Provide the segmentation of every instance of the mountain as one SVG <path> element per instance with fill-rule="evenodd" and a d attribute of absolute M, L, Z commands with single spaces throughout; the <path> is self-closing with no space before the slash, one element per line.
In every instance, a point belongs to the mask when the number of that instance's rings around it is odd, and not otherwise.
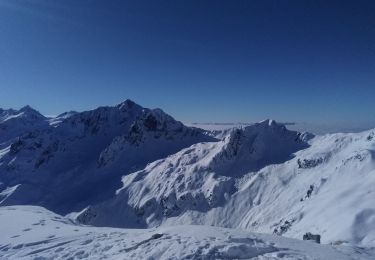
<path fill-rule="evenodd" d="M 14 110 L 2 110 L 1 115 L 0 128 L 6 133 L 1 137 L 8 140 L 1 143 L 0 152 L 0 205 L 30 204 L 43 206 L 56 212 L 64 214 L 85 208 L 87 205 L 94 204 L 114 196 L 115 190 L 121 187 L 121 177 L 135 170 L 143 168 L 150 162 L 163 158 L 195 143 L 217 140 L 205 134 L 203 130 L 187 127 L 159 109 L 151 109 L 143 108 L 129 99 L 120 104 L 112 107 L 100 107 L 94 110 L 78 113 L 73 112 L 65 113 L 53 119 L 48 119 L 30 107 L 26 107 L 18 111 Z"/>
<path fill-rule="evenodd" d="M 301 239 L 306 232 L 322 235 L 322 243 L 347 244 L 354 244 L 373 247 L 375 239 L 375 195 L 373 187 L 375 186 L 375 130 L 352 134 L 332 134 L 321 136 L 314 136 L 290 131 L 270 119 L 244 128 L 232 130 L 226 138 L 217 142 L 195 144 L 163 159 L 153 162 L 143 169 L 123 177 L 123 187 L 117 191 L 117 196 L 98 205 L 93 205 L 78 215 L 77 219 L 82 223 L 100 226 L 131 227 L 149 227 L 193 224 L 245 229 L 257 232 L 270 233 Z"/>
<path fill-rule="evenodd" d="M 349 246 L 333 246 L 321 245 L 307 241 L 296 240 L 277 236 L 253 233 L 243 230 L 204 226 L 186 226 L 160 227 L 156 229 L 131 229 L 101 228 L 78 225 L 67 218 L 53 213 L 40 207 L 30 206 L 13 206 L 9 207 L 0 207 L 0 259 L 20 259 L 255 259 L 266 259 L 271 260 L 282 259 L 305 260 L 349 260 L 353 259 L 364 260 L 375 259 L 375 250 Z"/>
<path fill-rule="evenodd" d="M 7 142 L 12 141 L 19 136 L 29 131 L 33 131 L 46 128 L 48 124 L 47 118 L 29 106 L 26 106 L 18 110 L 10 109 L 0 109 L 0 148 L 7 144 Z"/>
<path fill-rule="evenodd" d="M 206 232 L 217 232 L 223 228 L 233 228 L 300 239 L 308 233 L 321 236 L 321 243 L 339 245 L 352 245 L 369 248 L 375 246 L 375 192 L 375 130 L 353 133 L 328 134 L 319 136 L 289 130 L 286 126 L 270 119 L 247 126 L 212 132 L 184 125 L 159 109 L 144 108 L 129 99 L 117 105 L 103 107 L 83 112 L 67 112 L 53 118 L 45 117 L 35 110 L 27 106 L 19 110 L 0 110 L 0 206 L 29 205 L 41 206 L 61 215 L 68 215 L 71 221 L 87 225 L 119 228 L 157 228 L 164 231 L 170 228 L 171 233 L 186 232 L 194 225 L 216 226 Z M 17 206 L 16 211 L 28 213 Z"/>

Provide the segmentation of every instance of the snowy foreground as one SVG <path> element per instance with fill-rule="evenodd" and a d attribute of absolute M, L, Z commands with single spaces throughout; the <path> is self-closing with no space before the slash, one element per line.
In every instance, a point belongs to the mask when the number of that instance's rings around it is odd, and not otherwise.
<path fill-rule="evenodd" d="M 375 250 L 356 247 L 321 245 L 306 241 L 297 240 L 271 235 L 256 234 L 240 230 L 205 226 L 183 226 L 165 227 L 154 229 L 126 229 L 91 227 L 74 224 L 71 220 L 51 212 L 41 207 L 31 206 L 10 206 L 0 208 L 0 259 L 130 259 L 226 259 L 230 258 L 251 259 L 327 259 L 335 260 L 356 259 L 375 259 Z"/>

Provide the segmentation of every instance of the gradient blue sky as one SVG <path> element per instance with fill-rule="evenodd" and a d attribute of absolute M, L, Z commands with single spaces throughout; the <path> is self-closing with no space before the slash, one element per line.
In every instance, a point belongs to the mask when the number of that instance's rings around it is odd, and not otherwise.
<path fill-rule="evenodd" d="M 102 105 L 112 105 L 129 98 L 146 107 L 160 107 L 181 121 L 256 121 L 266 118 L 288 121 L 371 123 L 375 121 L 375 1 L 299 1 L 191 1 L 55 0 L 0 0 L 0 108 L 19 107 L 28 104 L 45 114 L 57 114 L 67 110 L 86 110 Z"/>

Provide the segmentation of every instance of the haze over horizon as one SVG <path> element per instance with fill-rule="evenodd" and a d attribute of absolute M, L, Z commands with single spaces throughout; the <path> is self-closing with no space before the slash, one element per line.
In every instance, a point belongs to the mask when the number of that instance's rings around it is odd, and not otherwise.
<path fill-rule="evenodd" d="M 375 113 L 371 112 L 375 101 L 375 18 L 375 1 L 237 1 L 233 3 L 226 1 L 151 1 L 142 3 L 137 1 L 74 1 L 70 0 L 50 1 L 0 0 L 0 29 L 2 37 L 0 44 L 0 108 L 19 108 L 27 104 L 47 115 L 56 115 L 69 110 L 82 111 L 105 105 L 114 105 L 128 98 L 146 107 L 159 107 L 183 122 L 253 122 L 271 118 L 285 122 L 310 122 L 320 125 L 331 122 L 359 128 L 375 127 Z"/>

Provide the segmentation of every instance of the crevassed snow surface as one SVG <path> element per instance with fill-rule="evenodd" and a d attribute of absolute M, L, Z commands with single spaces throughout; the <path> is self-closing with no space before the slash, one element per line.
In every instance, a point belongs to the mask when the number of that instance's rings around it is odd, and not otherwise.
<path fill-rule="evenodd" d="M 164 227 L 153 229 L 127 229 L 90 227 L 75 224 L 70 220 L 39 207 L 27 206 L 0 207 L 0 259 L 7 259 L 158 259 L 282 259 L 325 260 L 374 259 L 375 254 L 374 250 L 365 250 L 359 247 L 353 247 L 321 245 L 306 241 L 302 241 L 271 235 L 266 235 L 251 233 L 241 230 L 202 226 L 186 226 Z"/>

